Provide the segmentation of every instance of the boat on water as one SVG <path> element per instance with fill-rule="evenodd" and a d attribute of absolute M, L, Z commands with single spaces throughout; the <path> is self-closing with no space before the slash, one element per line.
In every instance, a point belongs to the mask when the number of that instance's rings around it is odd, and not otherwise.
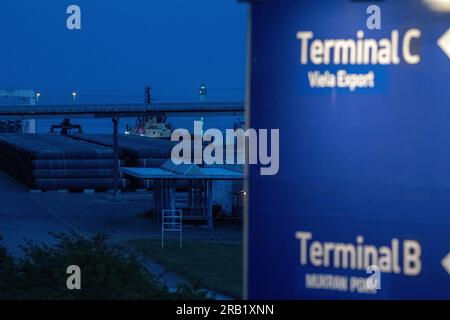
<path fill-rule="evenodd" d="M 159 138 L 170 139 L 173 129 L 170 124 L 166 123 L 166 116 L 149 116 L 147 117 L 141 117 L 136 120 L 136 125 L 134 128 L 130 128 L 127 126 L 125 133 L 132 135 L 137 135 L 152 138 Z"/>

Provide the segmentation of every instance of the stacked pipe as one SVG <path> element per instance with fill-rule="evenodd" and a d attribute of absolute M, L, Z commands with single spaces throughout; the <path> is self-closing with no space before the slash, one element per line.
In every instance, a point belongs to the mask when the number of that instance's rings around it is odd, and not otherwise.
<path fill-rule="evenodd" d="M 171 158 L 171 152 L 176 143 L 166 139 L 151 138 L 134 135 L 119 135 L 118 140 L 118 145 L 123 161 L 123 166 L 132 167 L 159 167 Z M 113 137 L 109 134 L 76 134 L 70 136 L 71 138 L 97 144 L 106 147 L 113 147 Z M 142 188 L 150 189 L 154 187 L 153 181 L 139 181 L 134 179 L 130 179 L 130 187 L 135 189 Z"/>
<path fill-rule="evenodd" d="M 177 143 L 166 139 L 162 139 L 143 137 L 135 135 L 119 135 L 118 140 L 118 146 L 121 152 L 122 158 L 124 161 L 124 166 L 133 167 L 159 167 L 167 161 L 171 156 L 172 147 Z M 92 143 L 111 148 L 113 145 L 113 139 L 111 134 L 78 134 L 76 135 L 71 135 L 71 137 L 77 140 L 81 140 Z"/>
<path fill-rule="evenodd" d="M 0 134 L 0 169 L 24 183 L 32 189 L 47 190 L 56 190 L 60 189 L 73 190 L 93 189 L 98 191 L 111 189 L 113 185 L 113 152 L 111 148 L 72 139 L 60 135 L 40 134 Z M 121 180 L 122 188 L 125 180 Z"/>

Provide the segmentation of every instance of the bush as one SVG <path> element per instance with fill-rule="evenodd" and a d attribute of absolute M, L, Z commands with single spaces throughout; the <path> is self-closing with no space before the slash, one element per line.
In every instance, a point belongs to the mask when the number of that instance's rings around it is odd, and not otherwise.
<path fill-rule="evenodd" d="M 18 283 L 17 270 L 14 259 L 12 257 L 7 251 L 4 246 L 0 245 L 0 299 L 13 299 L 16 287 L 16 283 Z M 0 242 L 2 238 L 0 235 Z"/>
<path fill-rule="evenodd" d="M 52 234 L 57 241 L 55 246 L 48 246 L 44 244 L 37 245 L 28 240 L 23 247 L 24 256 L 16 261 L 9 255 L 4 247 L 0 247 L 0 298 L 5 299 L 202 299 L 206 298 L 205 294 L 195 288 L 183 286 L 174 293 L 170 293 L 167 287 L 161 283 L 159 278 L 147 271 L 137 256 L 126 252 L 121 247 L 110 245 L 107 241 L 109 236 L 100 234 L 87 238 L 74 234 Z M 71 275 L 66 272 L 68 265 L 78 265 L 81 270 L 81 290 L 68 290 L 66 284 L 67 278 Z"/>

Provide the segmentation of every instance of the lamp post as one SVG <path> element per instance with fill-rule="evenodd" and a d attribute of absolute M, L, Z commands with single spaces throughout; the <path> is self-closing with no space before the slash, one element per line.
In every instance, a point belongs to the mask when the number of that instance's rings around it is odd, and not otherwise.
<path fill-rule="evenodd" d="M 206 101 L 207 89 L 206 85 L 203 81 L 200 86 L 198 91 L 200 99 L 201 102 L 205 102 Z"/>

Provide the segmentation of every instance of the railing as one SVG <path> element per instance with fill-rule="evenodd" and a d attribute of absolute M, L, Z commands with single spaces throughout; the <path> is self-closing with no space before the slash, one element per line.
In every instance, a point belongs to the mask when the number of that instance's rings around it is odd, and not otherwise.
<path fill-rule="evenodd" d="M 180 242 L 180 247 L 182 247 L 182 241 L 183 217 L 182 210 L 176 209 L 174 210 L 162 210 L 162 227 L 161 232 L 162 240 L 161 245 L 162 243 L 162 247 L 164 247 L 164 240 L 165 232 L 179 232 Z"/>

